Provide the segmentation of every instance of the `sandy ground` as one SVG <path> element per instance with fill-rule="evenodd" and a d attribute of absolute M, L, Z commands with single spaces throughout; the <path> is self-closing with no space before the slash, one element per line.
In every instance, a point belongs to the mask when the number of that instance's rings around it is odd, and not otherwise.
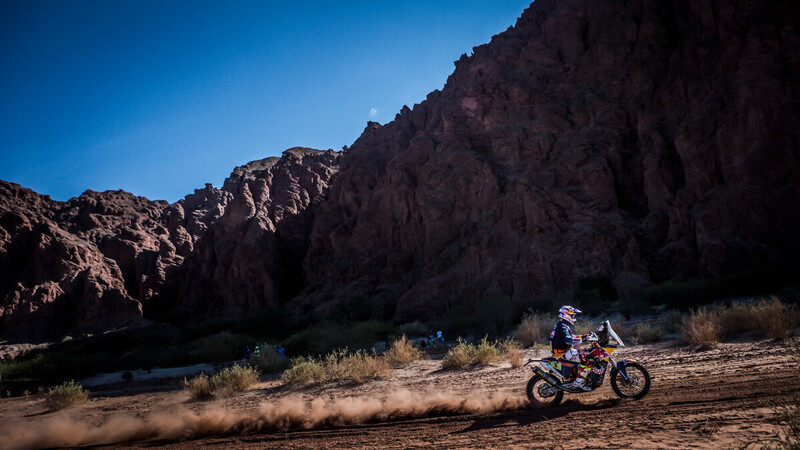
<path fill-rule="evenodd" d="M 461 371 L 441 371 L 438 360 L 419 361 L 395 372 L 394 378 L 357 385 L 342 383 L 321 386 L 291 387 L 265 377 L 253 390 L 235 396 L 202 402 L 192 401 L 179 379 L 132 382 L 93 388 L 91 402 L 58 413 L 48 409 L 40 396 L 0 399 L 0 448 L 34 448 L 77 445 L 108 445 L 116 447 L 225 448 L 450 448 L 584 448 L 588 447 L 637 448 L 738 448 L 780 437 L 784 430 L 771 404 L 800 391 L 799 369 L 780 342 L 766 341 L 726 343 L 713 350 L 693 352 L 672 342 L 620 349 L 614 356 L 636 359 L 646 365 L 652 376 L 652 390 L 645 398 L 637 401 L 619 401 L 608 384 L 587 394 L 567 394 L 563 405 L 549 409 L 528 409 L 523 390 L 531 372 L 528 368 L 511 368 L 508 363 Z"/>

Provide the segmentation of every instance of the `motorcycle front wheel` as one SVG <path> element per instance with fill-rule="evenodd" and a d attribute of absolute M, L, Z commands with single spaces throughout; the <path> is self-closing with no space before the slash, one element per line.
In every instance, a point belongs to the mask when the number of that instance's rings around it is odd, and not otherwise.
<path fill-rule="evenodd" d="M 613 390 L 619 397 L 626 398 L 639 399 L 645 396 L 649 392 L 651 381 L 649 373 L 643 366 L 637 363 L 631 363 L 626 366 L 625 370 L 628 376 L 627 381 L 615 367 L 612 371 L 611 378 L 611 385 Z"/>
<path fill-rule="evenodd" d="M 534 375 L 529 381 L 526 388 L 526 393 L 528 398 L 533 406 L 538 408 L 545 407 L 551 407 L 556 406 L 563 400 L 564 391 L 554 387 L 548 383 L 540 375 Z"/>

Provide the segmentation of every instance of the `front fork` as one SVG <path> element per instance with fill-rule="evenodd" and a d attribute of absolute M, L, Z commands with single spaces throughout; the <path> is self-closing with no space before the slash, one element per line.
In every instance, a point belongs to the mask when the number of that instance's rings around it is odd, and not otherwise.
<path fill-rule="evenodd" d="M 626 369 L 624 364 L 615 362 L 611 356 L 609 356 L 608 359 L 612 366 L 613 367 L 615 367 L 625 380 L 628 381 L 630 380 L 627 374 Z"/>

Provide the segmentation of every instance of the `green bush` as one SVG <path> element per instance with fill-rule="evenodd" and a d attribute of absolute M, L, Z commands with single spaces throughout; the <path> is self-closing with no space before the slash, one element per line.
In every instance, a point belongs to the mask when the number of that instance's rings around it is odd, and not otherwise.
<path fill-rule="evenodd" d="M 54 409 L 59 410 L 68 407 L 84 403 L 88 400 L 88 392 L 78 383 L 73 380 L 51 388 L 47 391 L 45 400 L 48 406 Z"/>

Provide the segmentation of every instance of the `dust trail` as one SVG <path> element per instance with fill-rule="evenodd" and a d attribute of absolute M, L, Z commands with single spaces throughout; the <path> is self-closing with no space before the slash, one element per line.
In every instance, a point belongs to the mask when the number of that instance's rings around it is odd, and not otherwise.
<path fill-rule="evenodd" d="M 524 398 L 504 393 L 492 396 L 468 396 L 452 393 L 421 394 L 404 390 L 394 392 L 383 398 L 352 397 L 328 400 L 318 399 L 308 402 L 297 396 L 284 398 L 272 403 L 262 403 L 256 412 L 236 412 L 222 408 L 211 408 L 198 413 L 190 411 L 154 414 L 144 419 L 124 416 L 113 417 L 101 426 L 91 426 L 64 415 L 60 415 L 35 423 L 4 424 L 0 430 L 0 449 L 29 449 L 85 445 L 112 444 L 150 439 L 185 440 L 204 437 L 295 429 L 307 429 L 330 426 L 340 426 L 447 415 L 483 413 L 520 409 L 528 403 Z"/>

